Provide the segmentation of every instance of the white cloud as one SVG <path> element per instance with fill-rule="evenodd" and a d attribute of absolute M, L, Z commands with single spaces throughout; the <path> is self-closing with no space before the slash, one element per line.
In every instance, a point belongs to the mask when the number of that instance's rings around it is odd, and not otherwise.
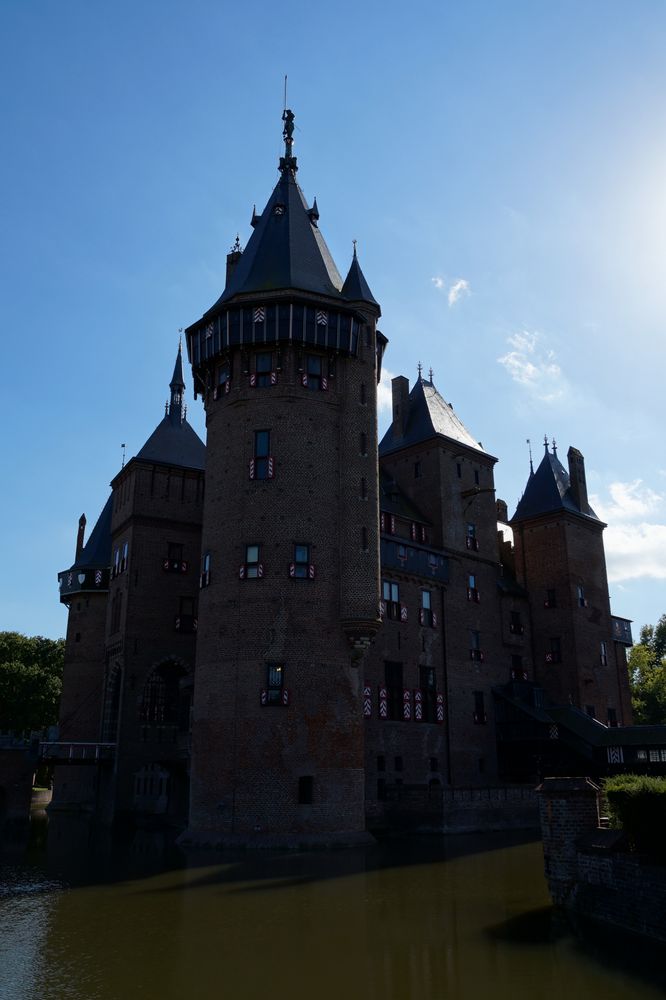
<path fill-rule="evenodd" d="M 467 296 L 471 294 L 470 288 L 468 280 L 461 278 L 457 278 L 450 285 L 447 279 L 440 276 L 433 276 L 431 281 L 436 289 L 446 293 L 449 307 L 452 307 L 460 298 L 463 294 Z"/>
<path fill-rule="evenodd" d="M 541 402 L 551 402 L 561 397 L 566 392 L 566 381 L 556 360 L 555 352 L 544 344 L 542 335 L 537 332 L 521 331 L 507 338 L 507 342 L 511 350 L 496 360 L 503 366 L 514 381 L 523 386 Z"/>
<path fill-rule="evenodd" d="M 387 369 L 383 367 L 381 378 L 377 388 L 377 407 L 378 415 L 388 414 L 392 414 L 392 393 L 391 380 L 396 376 Z"/>
<path fill-rule="evenodd" d="M 608 525 L 604 535 L 609 580 L 612 584 L 624 580 L 643 578 L 666 579 L 666 524 L 660 520 L 666 515 L 665 497 L 646 486 L 640 479 L 629 482 L 612 482 L 608 490 L 610 498 L 606 501 L 597 495 L 590 495 L 590 503 L 595 511 Z"/>
<path fill-rule="evenodd" d="M 455 280 L 449 289 L 447 297 L 449 307 L 453 306 L 463 294 L 470 295 L 469 282 L 465 279 L 460 278 Z"/>

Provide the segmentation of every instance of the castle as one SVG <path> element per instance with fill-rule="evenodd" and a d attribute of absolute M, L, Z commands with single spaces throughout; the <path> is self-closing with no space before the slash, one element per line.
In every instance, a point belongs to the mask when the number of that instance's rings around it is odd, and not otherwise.
<path fill-rule="evenodd" d="M 69 608 L 59 737 L 43 753 L 56 764 L 53 809 L 88 809 L 106 823 L 122 817 L 161 817 L 184 827 L 186 841 L 220 844 L 363 841 L 368 825 L 380 824 L 413 800 L 440 811 L 451 789 L 493 789 L 533 782 L 545 767 L 554 773 L 593 759 L 597 770 L 647 749 L 622 747 L 621 727 L 632 723 L 624 647 L 632 644 L 629 623 L 610 614 L 601 523 L 588 503 L 583 455 L 570 447 L 565 467 L 549 444 L 510 521 L 494 487 L 494 457 L 487 453 L 420 369 L 413 388 L 403 376 L 393 379 L 392 423 L 380 443 L 377 434 L 377 391 L 387 339 L 377 327 L 381 314 L 355 253 L 343 281 L 320 232 L 317 203 L 309 206 L 298 183 L 291 112 L 284 112 L 284 149 L 277 183 L 243 251 L 238 242 L 227 258 L 226 286 L 219 298 L 185 333 L 195 392 L 206 408 L 206 446 L 185 419 L 182 355 L 179 347 L 166 414 L 141 449 L 111 482 L 111 496 L 86 542 L 81 518 L 73 566 L 59 574 L 61 601 Z"/>

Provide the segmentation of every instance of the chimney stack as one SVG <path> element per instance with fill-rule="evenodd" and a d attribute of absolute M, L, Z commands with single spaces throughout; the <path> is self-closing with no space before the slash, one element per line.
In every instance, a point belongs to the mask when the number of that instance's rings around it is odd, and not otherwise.
<path fill-rule="evenodd" d="M 577 449 L 571 446 L 568 451 L 567 455 L 568 461 L 571 492 L 574 500 L 579 509 L 583 514 L 587 514 L 589 509 L 585 471 L 584 458 L 581 452 Z"/>
<path fill-rule="evenodd" d="M 86 517 L 83 513 L 79 519 L 77 536 L 76 547 L 76 553 L 75 557 L 77 560 L 84 546 L 84 539 L 86 523 Z"/>
<path fill-rule="evenodd" d="M 392 411 L 393 415 L 392 432 L 393 438 L 402 438 L 405 434 L 409 416 L 409 380 L 404 376 L 398 376 L 392 379 Z"/>
<path fill-rule="evenodd" d="M 236 267 L 242 256 L 242 252 L 240 249 L 236 250 L 235 249 L 227 254 L 226 263 L 226 287 L 228 287 Z"/>

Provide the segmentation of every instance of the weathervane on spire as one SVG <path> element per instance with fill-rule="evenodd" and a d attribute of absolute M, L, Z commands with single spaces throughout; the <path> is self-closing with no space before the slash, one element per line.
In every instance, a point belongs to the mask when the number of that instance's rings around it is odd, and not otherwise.
<path fill-rule="evenodd" d="M 357 254 L 357 241 L 358 240 L 354 239 L 352 240 L 353 246 L 353 257 L 356 258 Z"/>
<path fill-rule="evenodd" d="M 434 373 L 433 369 L 431 366 L 429 369 L 429 379 L 432 384 Z"/>
<path fill-rule="evenodd" d="M 530 472 L 532 475 L 534 471 L 533 466 L 533 461 L 531 445 L 531 440 L 526 438 L 526 442 L 528 447 L 530 466 Z"/>
<path fill-rule="evenodd" d="M 552 441 L 552 451 L 555 456 L 557 456 L 557 446 L 556 441 L 554 438 Z"/>
<path fill-rule="evenodd" d="M 294 113 L 289 109 L 285 107 L 282 115 L 282 119 L 284 123 L 283 133 L 283 137 L 285 144 L 285 158 L 291 158 L 292 154 L 294 123 Z"/>
<path fill-rule="evenodd" d="M 546 451 L 548 450 L 548 446 L 549 442 L 547 437 L 548 436 L 544 434 L 544 446 Z"/>
<path fill-rule="evenodd" d="M 421 381 L 422 379 L 422 374 L 423 366 L 420 360 L 417 364 L 418 380 Z"/>

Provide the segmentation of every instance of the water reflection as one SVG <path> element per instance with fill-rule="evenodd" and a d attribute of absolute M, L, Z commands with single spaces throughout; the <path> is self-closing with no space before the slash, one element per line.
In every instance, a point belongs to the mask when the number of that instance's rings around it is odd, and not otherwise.
<path fill-rule="evenodd" d="M 3 867 L 0 900 L 0 996 L 5 1000 L 133 1000 L 144 996 L 162 1000 L 271 998 L 334 1000 L 475 1000 L 491 991 L 494 998 L 584 996 L 602 990 L 606 1000 L 646 1000 L 663 995 L 655 977 L 648 983 L 629 968 L 604 967 L 610 953 L 582 945 L 564 922 L 553 919 L 543 878 L 540 843 L 495 835 L 381 845 L 364 851 L 303 854 L 286 853 L 182 856 L 164 836 L 147 830 L 113 845 L 108 838 L 93 838 L 84 823 L 52 824 L 46 848 L 34 843 Z"/>

